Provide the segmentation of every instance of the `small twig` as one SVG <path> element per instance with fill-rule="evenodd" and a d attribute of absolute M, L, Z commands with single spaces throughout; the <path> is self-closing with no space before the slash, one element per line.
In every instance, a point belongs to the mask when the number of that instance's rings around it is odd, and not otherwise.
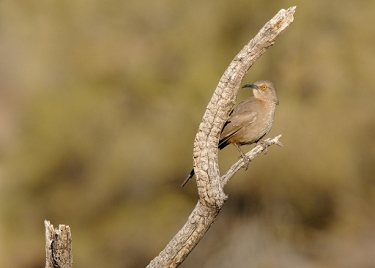
<path fill-rule="evenodd" d="M 245 154 L 250 160 L 250 161 L 254 159 L 257 155 L 261 154 L 263 151 L 267 150 L 268 147 L 275 144 L 279 146 L 283 146 L 281 142 L 279 140 L 282 135 L 275 136 L 277 137 L 267 139 L 261 142 L 251 150 L 247 153 Z M 221 178 L 222 187 L 224 187 L 237 171 L 238 171 L 243 167 L 244 163 L 243 158 L 239 158 L 239 160 L 231 166 L 231 167 Z"/>

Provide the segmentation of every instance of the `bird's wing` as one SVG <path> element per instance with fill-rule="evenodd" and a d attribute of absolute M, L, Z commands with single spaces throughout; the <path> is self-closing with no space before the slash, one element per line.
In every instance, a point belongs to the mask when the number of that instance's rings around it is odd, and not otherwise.
<path fill-rule="evenodd" d="M 228 141 L 235 135 L 243 128 L 248 126 L 254 123 L 257 119 L 258 113 L 248 104 L 253 101 L 248 99 L 239 104 L 233 111 L 224 126 L 220 136 L 219 147 L 221 149 L 228 145 Z"/>

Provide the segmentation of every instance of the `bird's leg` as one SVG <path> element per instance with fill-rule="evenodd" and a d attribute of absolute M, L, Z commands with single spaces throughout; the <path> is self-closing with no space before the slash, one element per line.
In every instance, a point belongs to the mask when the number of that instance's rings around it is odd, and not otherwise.
<path fill-rule="evenodd" d="M 247 170 L 249 165 L 250 160 L 248 156 L 245 155 L 243 151 L 242 151 L 238 145 L 239 144 L 234 143 L 233 144 L 237 149 L 240 152 L 241 156 L 240 156 L 243 160 L 244 164 L 243 168 L 244 166 L 245 170 Z"/>

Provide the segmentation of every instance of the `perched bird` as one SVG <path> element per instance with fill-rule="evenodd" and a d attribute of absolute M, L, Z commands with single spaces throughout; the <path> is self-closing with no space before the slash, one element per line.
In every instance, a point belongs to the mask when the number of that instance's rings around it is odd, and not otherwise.
<path fill-rule="evenodd" d="M 253 89 L 253 96 L 240 102 L 231 112 L 228 119 L 224 125 L 221 133 L 218 148 L 222 149 L 229 144 L 233 144 L 240 153 L 242 158 L 246 162 L 245 166 L 246 170 L 250 161 L 240 148 L 240 146 L 256 143 L 264 137 L 271 129 L 274 117 L 276 106 L 279 102 L 276 90 L 272 82 L 265 80 L 261 80 L 251 84 L 246 84 L 241 88 L 245 88 L 249 87 Z M 190 179 L 194 176 L 194 169 L 193 169 L 183 183 L 181 187 L 188 183 Z"/>

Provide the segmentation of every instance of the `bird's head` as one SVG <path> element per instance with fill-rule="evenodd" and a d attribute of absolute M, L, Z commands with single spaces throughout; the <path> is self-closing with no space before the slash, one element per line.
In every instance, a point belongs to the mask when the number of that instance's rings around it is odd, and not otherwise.
<path fill-rule="evenodd" d="M 277 94 L 275 87 L 272 82 L 265 80 L 260 80 L 252 84 L 246 84 L 241 88 L 244 88 L 249 87 L 253 89 L 253 94 L 256 99 L 262 100 L 268 102 L 272 101 L 273 102 L 278 106 L 279 102 Z"/>

